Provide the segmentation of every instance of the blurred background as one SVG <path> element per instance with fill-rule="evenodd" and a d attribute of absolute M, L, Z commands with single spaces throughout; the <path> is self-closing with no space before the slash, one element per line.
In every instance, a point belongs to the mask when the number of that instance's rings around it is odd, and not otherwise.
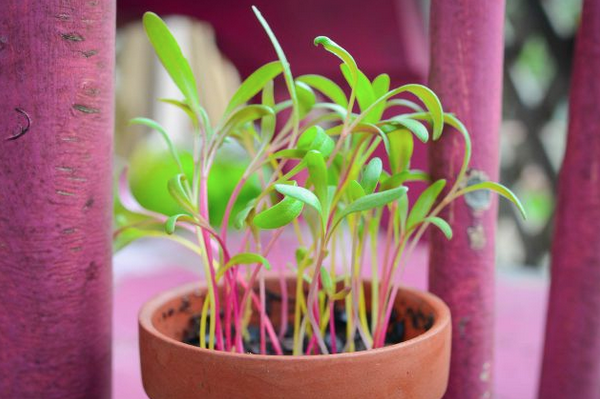
<path fill-rule="evenodd" d="M 152 210 L 169 211 L 174 205 L 163 190 L 176 168 L 162 156 L 162 140 L 141 126 L 127 126 L 131 118 L 141 116 L 153 118 L 164 125 L 180 146 L 186 147 L 189 127 L 179 110 L 157 101 L 158 98 L 180 98 L 179 93 L 161 67 L 147 41 L 140 22 L 143 12 L 150 10 L 164 17 L 188 56 L 197 78 L 202 103 L 212 119 L 217 119 L 240 82 L 255 69 L 277 57 L 249 6 L 256 5 L 270 23 L 289 59 L 294 74 L 319 73 L 345 86 L 336 60 L 311 44 L 315 36 L 324 35 L 331 37 L 351 52 L 366 75 L 372 78 L 382 72 L 389 73 L 393 87 L 408 82 L 426 83 L 429 59 L 427 35 L 429 0 L 279 0 L 219 0 L 118 0 L 116 171 L 130 165 L 129 177 L 133 192 L 141 203 Z M 527 399 L 535 396 L 542 343 L 550 244 L 557 178 L 565 146 L 569 84 L 574 38 L 581 12 L 581 0 L 506 0 L 503 120 L 501 127 L 501 182 L 509 187 L 521 198 L 528 213 L 528 220 L 523 222 L 507 201 L 501 201 L 497 236 L 498 299 L 497 355 L 497 398 Z M 123 301 L 155 294 L 165 284 L 176 284 L 198 274 L 200 267 L 180 251 L 165 251 L 164 244 L 142 241 L 116 256 L 117 302 L 125 307 L 116 317 L 117 351 L 115 371 L 115 398 L 137 398 L 140 388 L 125 381 L 139 378 L 126 356 L 132 355 L 127 327 L 119 327 L 119 317 L 129 327 L 131 314 L 138 308 Z M 236 148 L 226 148 L 210 181 L 212 220 L 218 222 L 230 193 L 244 169 L 244 158 Z M 426 271 L 422 268 L 406 278 L 417 285 L 424 284 Z M 426 155 L 422 148 L 417 152 L 416 167 L 426 168 Z M 258 188 L 249 183 L 241 196 L 250 198 Z M 165 272 L 165 264 L 181 266 L 186 272 Z M 524 333 L 515 339 L 513 329 L 518 329 Z M 425 251 L 418 262 L 426 266 Z M 161 280 L 151 280 L 158 272 Z"/>

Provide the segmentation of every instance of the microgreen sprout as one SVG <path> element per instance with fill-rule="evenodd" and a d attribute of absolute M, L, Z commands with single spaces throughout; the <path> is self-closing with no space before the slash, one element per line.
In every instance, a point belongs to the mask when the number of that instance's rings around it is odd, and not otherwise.
<path fill-rule="evenodd" d="M 256 312 L 260 321 L 260 351 L 267 354 L 267 342 L 274 353 L 282 354 L 280 341 L 287 329 L 287 290 L 282 290 L 283 304 L 282 326 L 274 326 L 266 310 L 265 272 L 271 269 L 269 254 L 280 242 L 285 228 L 297 235 L 292 269 L 296 277 L 295 299 L 293 313 L 293 355 L 356 351 L 355 338 L 359 338 L 366 349 L 383 347 L 397 289 L 396 282 L 413 250 L 429 226 L 439 229 L 449 240 L 453 237 L 451 225 L 439 216 L 441 211 L 456 198 L 476 190 L 491 190 L 509 199 L 523 212 L 520 202 L 508 188 L 494 182 L 464 185 L 472 149 L 467 129 L 453 114 L 445 113 L 436 94 L 424 85 L 409 84 L 390 90 L 390 77 L 384 73 L 371 80 L 358 67 L 356 60 L 343 48 L 327 37 L 317 37 L 314 43 L 341 60 L 341 72 L 349 86 L 349 94 L 330 79 L 314 74 L 294 77 L 283 50 L 260 12 L 253 9 L 273 45 L 278 59 L 259 68 L 242 83 L 218 121 L 211 121 L 200 103 L 196 82 L 189 64 L 166 24 L 155 13 L 144 14 L 144 28 L 163 66 L 184 98 L 161 100 L 182 110 L 191 119 L 194 161 L 192 174 L 185 172 L 178 152 L 164 128 L 155 121 L 138 117 L 131 122 L 159 131 L 178 169 L 166 188 L 183 213 L 165 216 L 142 208 L 130 193 L 125 173 L 120 180 L 119 189 L 122 206 L 137 217 L 134 222 L 120 227 L 114 234 L 117 249 L 140 237 L 163 237 L 177 242 L 198 255 L 203 265 L 208 287 L 200 320 L 200 347 L 243 353 L 251 313 Z M 221 147 L 232 140 L 247 152 L 249 162 L 227 203 L 220 228 L 210 225 L 208 203 L 208 176 Z M 410 168 L 415 139 L 425 143 L 440 139 L 442 134 L 459 134 L 464 141 L 464 161 L 453 181 L 432 181 L 428 173 Z M 263 190 L 235 215 L 232 210 L 245 183 L 257 175 Z M 411 205 L 407 195 L 408 185 L 416 181 L 429 185 Z M 337 305 L 345 309 L 347 320 L 345 332 L 335 331 L 334 314 Z M 282 74 L 288 98 L 276 103 L 273 80 Z M 240 229 L 241 243 L 227 237 L 230 225 Z M 365 298 L 365 275 L 370 273 L 371 299 Z M 381 147 L 389 168 L 373 153 Z M 334 337 L 342 334 L 347 339 L 341 348 Z M 392 114 L 397 108 L 408 112 Z"/>

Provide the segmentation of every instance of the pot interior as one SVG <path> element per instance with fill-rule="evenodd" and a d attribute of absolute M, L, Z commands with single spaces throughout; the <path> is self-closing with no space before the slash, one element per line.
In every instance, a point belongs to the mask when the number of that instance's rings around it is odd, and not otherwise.
<path fill-rule="evenodd" d="M 159 332 L 172 339 L 182 342 L 187 341 L 194 328 L 194 318 L 197 319 L 203 306 L 205 288 L 200 282 L 197 288 L 184 295 L 172 298 L 164 302 L 152 316 L 152 323 Z M 392 344 L 406 341 L 416 337 L 431 328 L 435 320 L 435 313 L 431 305 L 418 295 L 415 291 L 408 289 L 400 289 L 396 298 L 393 316 L 390 321 L 387 341 Z M 282 318 L 282 298 L 281 294 L 284 282 L 276 277 L 270 277 L 266 279 L 267 311 L 275 329 L 279 330 Z M 294 315 L 296 283 L 295 278 L 286 278 L 285 283 L 288 295 L 288 321 L 294 322 Z M 364 281 L 364 292 L 367 309 L 371 309 L 371 283 Z M 344 300 L 336 301 L 336 312 L 344 313 Z M 254 311 L 250 325 L 258 325 L 258 313 Z M 308 285 L 304 283 L 304 290 L 308 290 Z M 257 293 L 258 288 L 254 288 Z"/>

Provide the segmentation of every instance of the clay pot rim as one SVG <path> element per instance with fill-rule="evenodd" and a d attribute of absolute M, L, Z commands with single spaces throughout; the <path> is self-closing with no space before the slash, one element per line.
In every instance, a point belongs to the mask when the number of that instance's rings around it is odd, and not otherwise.
<path fill-rule="evenodd" d="M 429 292 L 407 287 L 401 285 L 400 290 L 420 298 L 425 301 L 432 307 L 434 314 L 434 323 L 429 330 L 409 340 L 399 343 L 378 348 L 356 352 L 349 352 L 332 354 L 302 355 L 293 356 L 253 354 L 220 351 L 207 349 L 187 344 L 166 336 L 155 328 L 152 322 L 152 316 L 163 304 L 179 297 L 195 294 L 206 288 L 204 283 L 192 282 L 162 292 L 145 303 L 140 310 L 138 318 L 140 328 L 159 339 L 186 350 L 194 351 L 203 356 L 212 356 L 223 359 L 235 359 L 245 361 L 274 361 L 281 362 L 314 361 L 322 361 L 360 357 L 376 356 L 383 353 L 407 349 L 420 343 L 442 332 L 451 322 L 451 315 L 448 306 L 437 296 Z"/>

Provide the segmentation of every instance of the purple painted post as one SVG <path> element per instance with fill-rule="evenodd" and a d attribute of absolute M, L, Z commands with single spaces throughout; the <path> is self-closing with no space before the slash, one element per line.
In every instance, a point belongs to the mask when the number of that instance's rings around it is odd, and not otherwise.
<path fill-rule="evenodd" d="M 539 395 L 539 399 L 565 399 L 570 398 L 587 399 L 600 398 L 600 235 L 597 230 L 600 222 L 600 82 L 597 75 L 600 70 L 600 0 L 585 0 L 576 46 L 570 96 L 569 127 L 566 152 L 559 180 L 558 206 L 552 252 L 551 275 L 552 279 L 546 329 L 546 340 Z"/>
<path fill-rule="evenodd" d="M 115 0 L 8 0 L 3 2 L 0 19 L 0 398 L 86 399 L 109 398 L 111 393 L 111 229 L 112 189 L 111 162 L 112 157 Z"/>
<path fill-rule="evenodd" d="M 453 399 L 492 398 L 493 375 L 494 280 L 495 252 L 494 244 L 497 212 L 497 200 L 495 196 L 473 196 L 454 202 L 442 216 L 453 226 L 454 237 L 450 242 L 439 232 L 433 231 L 431 241 L 429 283 L 431 291 L 440 296 L 450 307 L 453 320 L 453 336 L 450 380 L 446 398 Z M 468 176 L 469 182 L 476 182 L 482 179 L 498 180 L 499 127 L 501 114 L 504 8 L 504 0 L 436 0 L 431 2 L 431 62 L 429 82 L 431 87 L 440 97 L 445 111 L 454 113 L 464 122 L 472 137 L 474 151 Z M 434 179 L 445 178 L 450 179 L 458 172 L 463 158 L 464 148 L 462 138 L 456 132 L 449 130 L 444 132 L 442 139 L 430 148 L 430 169 Z"/>

